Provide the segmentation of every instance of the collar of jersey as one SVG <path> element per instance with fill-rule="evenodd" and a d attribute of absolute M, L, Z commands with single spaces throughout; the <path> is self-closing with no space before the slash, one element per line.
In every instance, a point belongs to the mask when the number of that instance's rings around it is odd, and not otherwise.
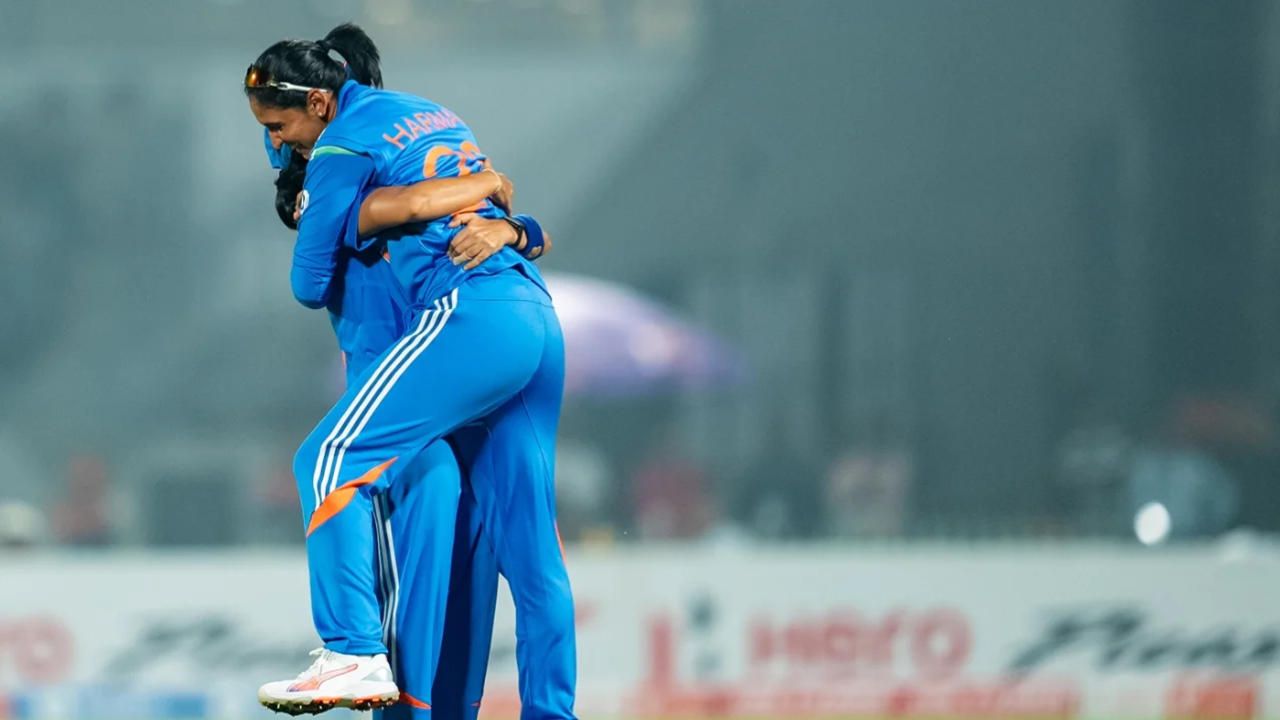
<path fill-rule="evenodd" d="M 337 102 L 338 106 L 333 119 L 326 126 L 317 138 L 315 145 L 318 147 L 325 134 L 332 125 L 337 121 L 343 110 L 347 106 L 350 95 L 358 91 L 358 88 L 364 87 L 354 80 L 348 79 L 340 89 L 337 96 Z"/>

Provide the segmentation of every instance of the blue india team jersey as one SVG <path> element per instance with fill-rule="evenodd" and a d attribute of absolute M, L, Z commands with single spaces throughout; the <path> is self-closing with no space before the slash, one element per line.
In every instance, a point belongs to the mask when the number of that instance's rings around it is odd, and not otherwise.
<path fill-rule="evenodd" d="M 328 306 L 331 322 L 343 357 L 348 385 L 401 336 L 406 329 L 409 305 L 389 263 L 374 248 L 360 253 L 345 247 L 341 252 L 332 294 Z"/>
<path fill-rule="evenodd" d="M 483 170 L 484 157 L 470 129 L 452 111 L 422 98 L 403 93 L 371 88 L 348 80 L 339 93 L 337 114 L 321 135 L 313 151 L 307 178 L 308 191 L 314 203 L 325 193 L 324 182 L 351 182 L 350 174 L 324 173 L 325 163 L 345 162 L 344 167 L 360 167 L 359 158 L 341 158 L 350 155 L 366 157 L 362 193 L 373 187 L 407 185 L 429 178 L 463 176 Z M 545 285 L 535 267 L 511 248 L 505 248 L 469 273 L 450 261 L 446 248 L 459 230 L 448 227 L 448 217 L 431 222 L 406 226 L 381 233 L 376 240 L 387 242 L 385 255 L 409 302 L 420 306 L 442 296 L 460 285 L 468 274 L 495 274 L 514 268 L 540 286 Z M 372 239 L 356 238 L 353 213 L 337 231 L 347 246 L 363 250 L 376 242 Z M 471 210 L 489 218 L 502 217 L 502 211 L 485 200 Z M 346 195 L 330 193 L 328 201 L 344 202 Z M 307 229 L 305 212 L 301 232 Z"/>

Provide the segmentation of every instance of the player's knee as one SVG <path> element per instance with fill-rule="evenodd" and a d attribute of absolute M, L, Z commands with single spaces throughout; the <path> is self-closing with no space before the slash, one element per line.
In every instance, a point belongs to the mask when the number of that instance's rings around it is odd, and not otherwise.
<path fill-rule="evenodd" d="M 555 604 L 554 615 L 555 626 L 565 632 L 570 633 L 574 632 L 575 620 L 575 609 L 572 596 L 569 592 L 566 585 L 563 592 Z"/>
<path fill-rule="evenodd" d="M 529 588 L 521 587 L 519 583 L 511 586 L 514 598 L 518 607 L 539 618 L 538 623 L 545 631 L 572 630 L 574 622 L 574 607 L 572 594 L 566 577 L 562 578 L 544 578 Z"/>
<path fill-rule="evenodd" d="M 557 638 L 572 637 L 575 632 L 575 612 L 572 597 L 565 594 L 557 597 L 549 598 L 539 615 L 541 622 L 542 631 L 549 636 Z"/>

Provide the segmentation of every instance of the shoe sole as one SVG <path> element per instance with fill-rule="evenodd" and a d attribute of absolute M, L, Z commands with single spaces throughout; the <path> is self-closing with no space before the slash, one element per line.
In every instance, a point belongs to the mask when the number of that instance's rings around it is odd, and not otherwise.
<path fill-rule="evenodd" d="M 308 700 L 264 700 L 260 698 L 260 704 L 273 711 L 290 715 L 319 714 L 337 708 L 343 708 L 359 710 L 375 710 L 394 705 L 399 699 L 399 693 L 354 698 L 316 698 Z"/>

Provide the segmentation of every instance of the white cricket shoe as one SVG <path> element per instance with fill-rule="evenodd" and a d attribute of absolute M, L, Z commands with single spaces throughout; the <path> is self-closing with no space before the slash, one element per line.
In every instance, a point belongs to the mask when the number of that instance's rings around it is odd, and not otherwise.
<path fill-rule="evenodd" d="M 309 653 L 317 659 L 295 679 L 267 683 L 259 689 L 258 697 L 261 704 L 269 709 L 294 715 L 307 713 L 316 714 L 337 707 L 351 708 L 361 710 L 376 709 L 395 703 L 400 696 L 385 655 L 348 655 L 320 648 Z"/>

